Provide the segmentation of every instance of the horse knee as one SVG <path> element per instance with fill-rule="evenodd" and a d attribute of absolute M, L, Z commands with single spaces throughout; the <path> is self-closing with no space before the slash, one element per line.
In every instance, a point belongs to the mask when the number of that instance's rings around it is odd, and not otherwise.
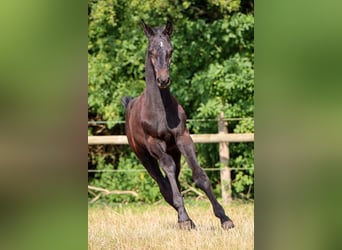
<path fill-rule="evenodd" d="M 171 156 L 166 155 L 164 156 L 160 159 L 160 161 L 161 165 L 164 170 L 168 176 L 170 174 L 175 175 L 176 171 L 176 165 Z"/>
<path fill-rule="evenodd" d="M 204 170 L 201 169 L 201 170 L 193 174 L 193 179 L 196 186 L 202 189 L 206 189 L 210 187 L 210 181 L 208 177 L 204 171 Z"/>

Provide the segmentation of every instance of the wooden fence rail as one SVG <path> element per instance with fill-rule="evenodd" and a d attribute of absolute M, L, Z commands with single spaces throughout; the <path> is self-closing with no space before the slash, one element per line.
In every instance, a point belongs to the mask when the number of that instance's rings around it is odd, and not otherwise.
<path fill-rule="evenodd" d="M 220 133 L 216 134 L 192 134 L 191 136 L 195 144 L 196 143 L 206 143 L 235 142 L 253 142 L 254 140 L 254 133 L 237 133 L 225 134 Z M 128 144 L 127 137 L 124 135 L 115 135 L 111 136 L 88 136 L 88 144 L 90 145 L 103 144 L 107 144 L 124 145 Z"/>
<path fill-rule="evenodd" d="M 192 134 L 191 136 L 195 144 L 196 143 L 219 143 L 219 150 L 221 166 L 220 175 L 221 179 L 222 199 L 223 203 L 228 203 L 232 199 L 231 194 L 231 182 L 230 169 L 228 165 L 230 156 L 229 155 L 229 143 L 246 142 L 254 142 L 254 133 L 229 133 L 228 128 L 228 122 L 224 120 L 224 116 L 222 112 L 218 118 L 218 134 Z M 107 144 L 124 145 L 128 144 L 127 136 L 123 135 L 115 135 L 111 136 L 88 136 L 88 145 Z"/>

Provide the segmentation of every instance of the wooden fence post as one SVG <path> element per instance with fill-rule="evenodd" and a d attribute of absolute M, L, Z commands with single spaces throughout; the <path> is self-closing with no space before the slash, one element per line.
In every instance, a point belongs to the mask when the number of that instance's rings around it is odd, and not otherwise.
<path fill-rule="evenodd" d="M 229 143 L 227 142 L 220 142 L 219 145 L 219 152 L 221 165 L 220 176 L 221 182 L 222 198 L 222 202 L 224 203 L 228 203 L 232 200 L 231 183 L 231 177 L 230 170 L 228 165 L 229 161 Z M 228 132 L 228 122 L 224 120 L 224 114 L 222 111 L 219 116 L 218 123 L 218 133 L 221 134 L 227 134 Z"/>

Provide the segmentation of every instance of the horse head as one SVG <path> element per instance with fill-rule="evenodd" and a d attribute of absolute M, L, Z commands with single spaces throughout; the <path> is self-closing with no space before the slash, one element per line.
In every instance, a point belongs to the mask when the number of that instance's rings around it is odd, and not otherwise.
<path fill-rule="evenodd" d="M 165 27 L 159 27 L 153 28 L 149 26 L 142 20 L 142 26 L 146 36 L 149 42 L 148 47 L 148 56 L 151 61 L 154 71 L 156 82 L 159 88 L 163 89 L 169 87 L 170 83 L 171 83 L 170 78 L 170 72 L 169 72 L 172 54 L 171 36 L 173 30 L 172 25 L 168 20 Z"/>

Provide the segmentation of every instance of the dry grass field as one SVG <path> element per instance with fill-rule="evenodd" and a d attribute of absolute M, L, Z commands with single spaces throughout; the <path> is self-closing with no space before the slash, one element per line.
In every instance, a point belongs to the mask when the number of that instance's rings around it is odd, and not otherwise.
<path fill-rule="evenodd" d="M 235 228 L 228 231 L 221 229 L 219 219 L 214 216 L 209 202 L 205 201 L 197 201 L 185 204 L 189 215 L 197 226 L 196 230 L 186 231 L 179 230 L 177 227 L 177 216 L 176 211 L 165 203 L 154 205 L 127 205 L 97 206 L 89 207 L 88 212 L 88 250 L 136 249 L 141 250 L 160 249 L 164 250 L 171 249 L 173 250 L 178 249 L 183 250 L 198 249 L 202 250 L 207 249 L 219 250 L 220 249 L 239 249 L 243 250 L 254 249 L 254 207 L 253 203 L 248 203 L 234 202 L 224 208 L 234 222 Z"/>

